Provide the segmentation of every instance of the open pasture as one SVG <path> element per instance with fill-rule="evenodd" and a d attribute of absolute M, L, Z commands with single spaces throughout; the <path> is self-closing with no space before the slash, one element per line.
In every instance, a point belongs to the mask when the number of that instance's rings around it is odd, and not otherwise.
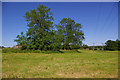
<path fill-rule="evenodd" d="M 2 77 L 5 78 L 117 78 L 118 74 L 118 51 L 99 51 L 81 50 L 64 50 L 59 53 L 38 53 L 2 53 Z"/>

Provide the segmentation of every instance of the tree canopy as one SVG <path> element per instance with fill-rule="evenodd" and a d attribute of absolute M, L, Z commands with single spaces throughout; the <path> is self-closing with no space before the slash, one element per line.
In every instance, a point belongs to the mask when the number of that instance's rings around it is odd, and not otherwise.
<path fill-rule="evenodd" d="M 59 35 L 60 39 L 59 41 L 62 42 L 64 50 L 65 49 L 69 49 L 74 48 L 70 46 L 77 46 L 75 45 L 80 46 L 82 42 L 82 41 L 84 38 L 84 34 L 81 29 L 81 24 L 77 23 L 75 23 L 75 21 L 69 18 L 63 18 L 57 26 L 56 24 L 57 31 L 57 35 Z"/>
<path fill-rule="evenodd" d="M 106 47 L 106 50 L 120 50 L 120 40 L 112 41 L 113 40 L 109 40 L 105 43 L 106 45 L 105 49 Z"/>
<path fill-rule="evenodd" d="M 77 23 L 75 23 L 75 21 L 69 18 L 63 18 L 60 22 L 59 24 L 55 25 L 53 25 L 53 15 L 51 11 L 50 11 L 51 9 L 46 6 L 40 5 L 40 6 L 36 8 L 38 9 L 31 10 L 26 12 L 24 17 L 26 18 L 28 29 L 24 35 L 22 31 L 20 35 L 17 35 L 17 39 L 13 40 L 18 43 L 17 44 L 22 46 L 22 49 L 29 49 L 38 50 L 36 49 L 43 50 L 58 50 L 63 48 L 64 49 L 71 49 L 76 47 L 80 47 L 81 43 L 82 45 L 82 40 L 85 39 L 84 36 L 84 34 L 81 29 L 81 24 Z"/>

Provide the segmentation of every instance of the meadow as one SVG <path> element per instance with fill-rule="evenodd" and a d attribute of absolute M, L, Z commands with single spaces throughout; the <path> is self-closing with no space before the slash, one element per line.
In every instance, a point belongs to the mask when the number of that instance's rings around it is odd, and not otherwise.
<path fill-rule="evenodd" d="M 117 78 L 118 76 L 118 51 L 100 51 L 82 50 L 61 50 L 61 52 L 59 53 L 2 53 L 2 77 L 5 78 Z"/>

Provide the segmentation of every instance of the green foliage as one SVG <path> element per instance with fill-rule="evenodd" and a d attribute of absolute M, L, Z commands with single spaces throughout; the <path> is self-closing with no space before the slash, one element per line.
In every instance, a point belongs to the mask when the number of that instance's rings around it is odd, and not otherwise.
<path fill-rule="evenodd" d="M 57 31 L 57 35 L 60 37 L 58 38 L 59 40 L 57 41 L 62 42 L 64 50 L 65 49 L 71 49 L 80 47 L 82 43 L 82 41 L 84 38 L 84 34 L 81 29 L 81 24 L 77 23 L 75 23 L 75 21 L 69 18 L 63 18 L 57 26 L 56 24 Z"/>
<path fill-rule="evenodd" d="M 26 12 L 24 18 L 25 16 L 27 23 L 28 21 L 28 29 L 25 35 L 22 31 L 21 34 L 17 36 L 15 42 L 17 42 L 17 45 L 21 45 L 23 47 L 20 49 L 25 50 L 42 50 L 40 51 L 45 50 L 45 51 L 48 50 L 57 50 L 55 51 L 62 49 L 62 48 L 64 49 L 68 49 L 79 48 L 81 44 L 83 39 L 84 39 L 84 35 L 81 29 L 81 24 L 77 23 L 75 23 L 75 21 L 69 18 L 67 19 L 68 18 L 64 18 L 59 22 L 61 23 L 55 26 L 53 26 L 53 19 L 52 15 L 53 16 L 51 12 L 50 13 L 50 8 L 49 8 L 46 6 L 40 5 L 37 9 L 31 10 Z"/>
<path fill-rule="evenodd" d="M 86 44 L 83 44 L 82 48 L 85 49 L 90 47 Z"/>
<path fill-rule="evenodd" d="M 49 46 L 52 40 L 51 35 L 52 35 L 52 31 L 49 29 L 51 28 L 53 23 L 52 21 L 53 19 L 51 11 L 50 13 L 50 8 L 49 8 L 46 6 L 40 5 L 41 6 L 36 9 L 37 10 L 33 9 L 35 10 L 30 10 L 28 13 L 28 11 L 26 12 L 24 18 L 25 16 L 27 23 L 28 21 L 28 28 L 29 26 L 27 33 L 26 31 L 26 35 L 25 33 L 24 35 L 22 31 L 20 36 L 19 34 L 16 38 L 18 38 L 14 41 L 17 42 L 18 45 L 22 45 L 22 48 L 20 49 L 24 50 L 25 49 L 30 50 L 28 49 L 33 50 L 46 50 L 50 49 L 50 46 Z"/>
<path fill-rule="evenodd" d="M 0 49 L 4 48 L 4 46 L 0 46 Z"/>
<path fill-rule="evenodd" d="M 14 53 L 19 52 L 20 49 L 16 49 L 8 48 L 3 48 L 2 51 L 2 53 Z"/>
<path fill-rule="evenodd" d="M 3 48 L 2 51 L 2 53 L 60 53 L 60 51 L 53 51 L 49 50 L 45 51 L 37 50 L 27 50 L 21 49 L 23 50 L 19 49 L 7 48 Z M 61 53 L 62 53 L 62 52 L 61 51 Z"/>
<path fill-rule="evenodd" d="M 105 46 L 106 50 L 120 50 L 120 41 L 118 40 L 115 41 L 109 40 L 104 44 L 106 44 L 106 48 Z"/>
<path fill-rule="evenodd" d="M 13 41 L 17 42 L 18 45 L 23 45 L 27 44 L 26 37 L 23 33 L 22 31 L 20 35 L 17 35 L 16 39 L 17 37 L 17 39 Z"/>

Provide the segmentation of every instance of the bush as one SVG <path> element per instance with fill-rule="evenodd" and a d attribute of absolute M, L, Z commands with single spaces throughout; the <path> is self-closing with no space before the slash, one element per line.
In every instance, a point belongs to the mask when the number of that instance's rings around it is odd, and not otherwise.
<path fill-rule="evenodd" d="M 4 48 L 3 50 L 2 48 L 2 53 L 59 53 L 59 51 L 54 51 L 48 50 L 50 51 L 46 50 L 48 51 L 35 50 L 24 50 L 18 49 L 8 48 Z"/>

